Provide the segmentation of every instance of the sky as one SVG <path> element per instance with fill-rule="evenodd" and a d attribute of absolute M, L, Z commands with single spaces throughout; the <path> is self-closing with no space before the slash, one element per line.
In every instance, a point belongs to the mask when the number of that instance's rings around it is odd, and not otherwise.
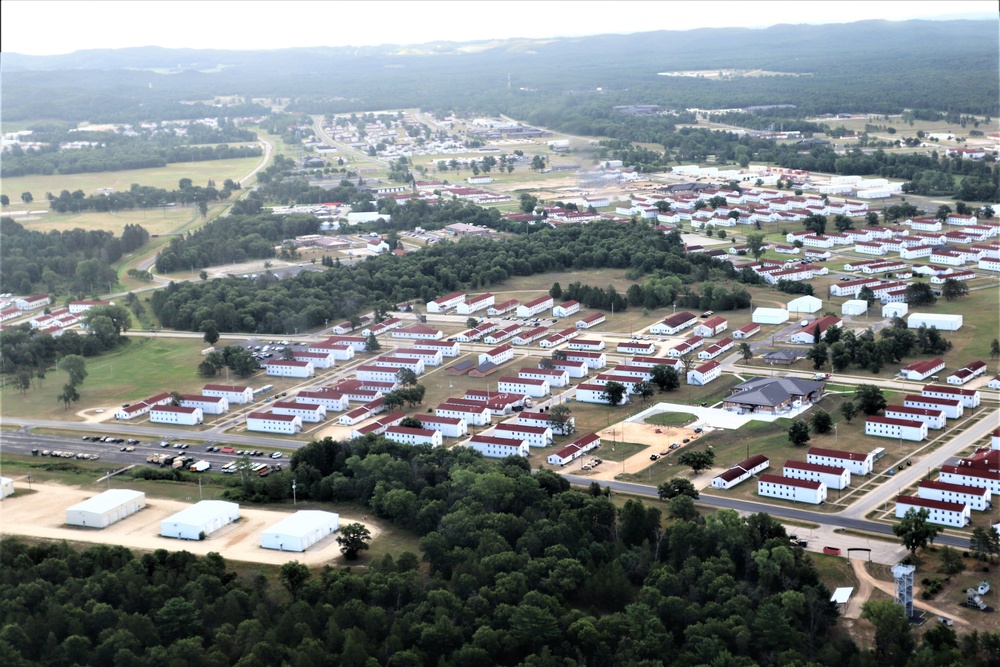
<path fill-rule="evenodd" d="M 133 2 L 5 0 L 0 5 L 0 43 L 3 51 L 31 55 L 58 55 L 86 49 L 158 46 L 171 48 L 266 49 L 321 46 L 364 46 L 386 44 L 418 44 L 441 40 L 462 42 L 510 38 L 568 37 L 612 33 L 624 34 L 657 30 L 683 30 L 706 27 L 765 27 L 779 23 L 800 24 L 844 23 L 872 19 L 898 20 L 997 17 L 995 0 L 887 1 L 811 0 L 807 2 L 756 0 L 723 0 L 635 2 L 518 0 L 458 2 L 430 0 L 247 1 L 142 0 Z"/>

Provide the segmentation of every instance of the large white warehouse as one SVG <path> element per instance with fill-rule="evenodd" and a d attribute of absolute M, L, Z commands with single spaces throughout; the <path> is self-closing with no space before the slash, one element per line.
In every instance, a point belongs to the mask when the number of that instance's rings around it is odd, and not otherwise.
<path fill-rule="evenodd" d="M 933 327 L 943 331 L 956 331 L 962 327 L 963 323 L 963 316 L 958 314 L 928 313 L 911 313 L 907 319 L 907 326 L 911 329 L 919 329 L 922 325 L 929 328 Z"/>
<path fill-rule="evenodd" d="M 781 324 L 789 320 L 789 314 L 788 310 L 775 308 L 757 308 L 752 315 L 752 322 L 759 324 Z"/>
<path fill-rule="evenodd" d="M 295 513 L 262 533 L 261 540 L 261 547 L 286 551 L 303 552 L 311 546 L 339 529 L 339 514 L 315 510 L 303 510 Z"/>
<path fill-rule="evenodd" d="M 0 477 L 0 499 L 2 499 L 13 494 L 14 492 L 14 486 L 13 479 L 4 477 Z"/>
<path fill-rule="evenodd" d="M 137 512 L 146 506 L 145 493 L 137 491 L 124 489 L 111 489 L 72 506 L 66 510 L 66 523 L 70 525 L 89 527 L 104 528 Z"/>
<path fill-rule="evenodd" d="M 238 504 L 226 501 L 212 500 L 204 500 L 161 521 L 161 536 L 185 539 L 198 540 L 240 518 Z"/>

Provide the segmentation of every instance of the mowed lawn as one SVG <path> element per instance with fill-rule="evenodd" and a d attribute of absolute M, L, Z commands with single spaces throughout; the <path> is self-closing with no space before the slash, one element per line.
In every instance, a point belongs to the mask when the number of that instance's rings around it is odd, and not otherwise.
<path fill-rule="evenodd" d="M 126 224 L 140 225 L 152 235 L 158 235 L 191 231 L 230 203 L 214 203 L 209 207 L 208 218 L 202 218 L 196 206 L 175 206 L 152 209 L 116 211 L 112 213 L 88 211 L 80 213 L 61 214 L 51 211 L 43 215 L 15 216 L 14 220 L 29 230 L 43 232 L 77 229 L 108 231 L 119 237 Z"/>
<path fill-rule="evenodd" d="M 209 180 L 214 180 L 219 188 L 227 177 L 236 180 L 244 177 L 260 163 L 262 158 L 251 157 L 193 162 L 179 162 L 156 168 L 72 174 L 34 175 L 4 178 L 0 190 L 11 199 L 11 210 L 17 211 L 22 206 L 21 193 L 31 192 L 35 201 L 29 206 L 34 210 L 48 208 L 44 193 L 49 192 L 57 196 L 64 189 L 70 191 L 83 190 L 86 195 L 92 195 L 100 188 L 113 188 L 119 192 L 128 191 L 133 183 L 171 190 L 177 189 L 180 178 L 190 178 L 195 185 L 206 186 Z"/>
<path fill-rule="evenodd" d="M 72 419 L 76 411 L 100 407 L 111 410 L 124 402 L 129 402 L 165 391 L 179 391 L 183 393 L 199 393 L 206 380 L 197 376 L 196 369 L 202 358 L 200 353 L 205 344 L 196 339 L 131 338 L 129 344 L 118 351 L 87 360 L 88 377 L 78 388 L 81 399 L 67 410 L 57 398 L 66 380 L 66 373 L 53 368 L 48 370 L 40 388 L 34 387 L 22 395 L 8 384 L 0 393 L 2 400 L 0 415 L 49 419 Z"/>

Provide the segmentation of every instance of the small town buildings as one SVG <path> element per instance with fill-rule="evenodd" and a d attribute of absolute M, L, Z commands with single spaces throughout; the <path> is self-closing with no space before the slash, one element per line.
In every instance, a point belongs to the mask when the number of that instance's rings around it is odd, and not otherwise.
<path fill-rule="evenodd" d="M 985 488 L 993 495 L 1000 495 L 1000 470 L 968 465 L 968 459 L 961 459 L 958 465 L 943 465 L 940 470 L 939 481 L 958 485 Z"/>
<path fill-rule="evenodd" d="M 480 365 L 489 362 L 497 366 L 513 359 L 514 355 L 514 350 L 509 344 L 505 344 L 493 348 L 486 352 L 479 354 L 478 361 Z"/>
<path fill-rule="evenodd" d="M 128 517 L 146 507 L 146 498 L 143 492 L 125 489 L 110 489 L 66 509 L 66 524 L 76 526 L 96 528 L 104 528 L 110 525 Z"/>
<path fill-rule="evenodd" d="M 395 338 L 425 340 L 439 340 L 444 336 L 443 332 L 435 328 L 420 324 L 404 327 L 392 331 L 391 336 Z"/>
<path fill-rule="evenodd" d="M 871 416 L 866 419 L 865 426 L 865 434 L 881 437 L 887 437 L 901 440 L 914 441 L 921 441 L 927 438 L 928 424 L 922 421 L 895 418 L 880 416 Z"/>
<path fill-rule="evenodd" d="M 942 429 L 946 424 L 947 418 L 945 412 L 940 409 L 919 408 L 896 405 L 888 405 L 884 410 L 885 417 L 908 420 L 919 421 L 926 423 L 929 429 Z"/>
<path fill-rule="evenodd" d="M 516 309 L 517 316 L 523 318 L 532 317 L 544 311 L 552 308 L 554 299 L 550 296 L 543 296 L 519 305 Z"/>
<path fill-rule="evenodd" d="M 964 407 L 972 409 L 979 406 L 981 400 L 980 391 L 972 389 L 965 389 L 958 387 L 932 384 L 923 386 L 921 394 L 926 397 L 945 398 L 961 401 Z"/>
<path fill-rule="evenodd" d="M 942 525 L 963 528 L 971 521 L 971 513 L 968 504 L 941 501 L 905 495 L 899 495 L 896 501 L 896 518 L 903 518 L 908 511 L 912 510 L 916 511 L 927 510 L 928 514 L 928 522 Z"/>
<path fill-rule="evenodd" d="M 704 338 L 713 337 L 728 329 L 728 320 L 720 316 L 713 316 L 699 323 L 693 330 L 693 334 Z"/>
<path fill-rule="evenodd" d="M 303 552 L 326 537 L 339 529 L 339 517 L 337 513 L 315 510 L 303 510 L 297 512 L 261 533 L 261 547 L 280 551 Z"/>
<path fill-rule="evenodd" d="M 240 518 L 239 507 L 237 503 L 217 500 L 203 500 L 161 521 L 160 528 L 160 536 L 193 540 L 203 539 L 216 531 Z"/>
<path fill-rule="evenodd" d="M 418 445 L 427 444 L 434 448 L 442 445 L 442 434 L 440 431 L 423 428 L 404 427 L 399 425 L 396 425 L 386 428 L 384 435 L 388 439 L 394 442 L 411 445 Z"/>
<path fill-rule="evenodd" d="M 340 412 L 349 409 L 349 400 L 345 394 L 331 389 L 322 389 L 318 390 L 312 390 L 300 391 L 295 398 L 296 403 L 314 404 L 321 405 L 329 412 Z"/>
<path fill-rule="evenodd" d="M 929 313 L 911 313 L 907 319 L 907 326 L 911 329 L 917 329 L 923 326 L 936 328 L 942 331 L 956 331 L 962 327 L 963 323 L 963 316 L 959 314 Z"/>
<path fill-rule="evenodd" d="M 553 441 L 553 433 L 550 426 L 532 426 L 519 424 L 519 421 L 501 423 L 495 426 L 493 432 L 494 437 L 519 440 L 524 440 L 532 447 L 545 447 L 551 445 Z"/>
<path fill-rule="evenodd" d="M 525 379 L 544 380 L 548 382 L 550 387 L 556 388 L 567 387 L 570 383 L 570 374 L 566 369 L 556 368 L 549 369 L 541 368 L 521 368 L 517 377 Z"/>
<path fill-rule="evenodd" d="M 944 369 L 945 365 L 944 361 L 938 357 L 933 359 L 914 362 L 906 366 L 900 370 L 900 374 L 909 380 L 923 380 Z"/>
<path fill-rule="evenodd" d="M 756 455 L 735 465 L 712 479 L 711 484 L 712 487 L 727 490 L 746 480 L 769 467 L 769 459 L 762 455 Z"/>
<path fill-rule="evenodd" d="M 512 338 L 512 344 L 521 346 L 530 344 L 535 341 L 545 337 L 549 335 L 547 327 L 536 327 L 526 331 L 523 331 Z"/>
<path fill-rule="evenodd" d="M 516 420 L 519 425 L 540 428 L 550 428 L 554 434 L 563 435 L 571 434 L 575 429 L 575 418 L 571 415 L 558 419 L 553 418 L 549 413 L 523 411 L 517 414 Z"/>
<path fill-rule="evenodd" d="M 460 344 L 456 341 L 445 341 L 420 339 L 414 341 L 411 345 L 410 349 L 419 350 L 440 351 L 443 357 L 453 358 L 460 355 Z"/>
<path fill-rule="evenodd" d="M 619 354 L 642 355 L 651 355 L 656 353 L 656 345 L 650 341 L 631 340 L 626 342 L 618 343 L 615 351 Z"/>
<path fill-rule="evenodd" d="M 974 361 L 946 378 L 946 382 L 951 385 L 962 385 L 979 376 L 985 375 L 987 368 L 986 362 L 980 361 Z"/>
<path fill-rule="evenodd" d="M 835 326 L 839 327 L 842 323 L 842 319 L 837 316 L 824 316 L 810 323 L 790 336 L 790 341 L 794 343 L 811 345 L 815 342 L 817 338 L 822 339 L 822 335 L 831 327 Z"/>
<path fill-rule="evenodd" d="M 988 382 L 987 387 L 991 389 L 1000 389 L 1000 375 L 998 375 L 992 379 Z"/>
<path fill-rule="evenodd" d="M 835 467 L 842 467 L 847 469 L 854 475 L 867 475 L 873 471 L 875 452 L 864 453 L 843 451 L 816 447 L 811 447 L 807 453 L 807 462 L 810 463 Z"/>
<path fill-rule="evenodd" d="M 940 481 L 922 480 L 918 487 L 918 497 L 947 502 L 960 503 L 969 505 L 970 509 L 978 511 L 984 511 L 992 507 L 990 491 L 985 488 L 960 485 Z"/>
<path fill-rule="evenodd" d="M 605 342 L 601 339 L 590 339 L 576 338 L 569 342 L 568 349 L 575 351 L 596 352 L 605 349 Z"/>
<path fill-rule="evenodd" d="M 481 310 L 491 308 L 495 303 L 495 296 L 489 292 L 483 294 L 466 297 L 464 301 L 457 304 L 455 312 L 459 315 L 470 315 Z"/>
<path fill-rule="evenodd" d="M 557 318 L 568 317 L 580 311 L 581 305 L 580 303 L 574 300 L 569 300 L 553 307 L 552 312 L 552 317 Z"/>
<path fill-rule="evenodd" d="M 184 407 L 168 405 L 159 405 L 150 409 L 150 422 L 155 423 L 194 426 L 203 423 L 203 413 L 201 409 L 196 407 Z"/>
<path fill-rule="evenodd" d="M 483 342 L 490 345 L 494 345 L 510 339 L 521 333 L 524 328 L 519 324 L 512 324 L 498 329 L 487 334 L 483 337 Z"/>
<path fill-rule="evenodd" d="M 547 458 L 549 464 L 563 466 L 572 461 L 583 456 L 586 453 L 600 447 L 601 443 L 600 437 L 594 433 L 585 435 L 559 450 Z"/>
<path fill-rule="evenodd" d="M 693 335 L 685 339 L 675 346 L 666 351 L 669 358 L 678 359 L 693 351 L 704 344 L 704 340 L 699 336 Z"/>
<path fill-rule="evenodd" d="M 224 397 L 221 396 L 215 397 L 185 394 L 181 396 L 180 407 L 196 408 L 200 408 L 203 414 L 210 414 L 214 415 L 223 414 L 229 410 L 229 401 Z"/>
<path fill-rule="evenodd" d="M 812 504 L 820 504 L 826 500 L 827 488 L 824 483 L 817 481 L 798 479 L 768 474 L 762 474 L 758 481 L 758 495 Z"/>
<path fill-rule="evenodd" d="M 327 414 L 325 406 L 321 404 L 309 403 L 294 401 L 277 401 L 272 404 L 272 413 L 276 415 L 292 415 L 299 416 L 303 422 L 316 423 L 320 422 L 326 419 Z"/>
<path fill-rule="evenodd" d="M 501 377 L 498 382 L 497 387 L 497 391 L 502 393 L 517 394 L 522 394 L 537 398 L 547 396 L 552 392 L 547 380 L 541 379 L 536 379 L 512 377 Z"/>
<path fill-rule="evenodd" d="M 488 308 L 486 313 L 490 317 L 495 317 L 504 315 L 515 310 L 519 307 L 520 303 L 517 299 L 512 299 L 500 303 Z"/>
<path fill-rule="evenodd" d="M 425 428 L 432 429 L 440 432 L 444 437 L 457 438 L 464 437 L 468 432 L 468 426 L 466 421 L 460 418 L 442 417 L 431 414 L 417 415 L 417 418 Z"/>
<path fill-rule="evenodd" d="M 947 418 L 954 419 L 962 417 L 964 413 L 964 406 L 961 400 L 954 398 L 943 398 L 919 395 L 906 395 L 904 398 L 904 407 L 921 409 L 938 410 L 944 413 Z"/>
<path fill-rule="evenodd" d="M 789 320 L 789 313 L 786 309 L 772 308 L 756 308 L 752 314 L 752 321 L 757 324 L 773 324 L 771 325 L 783 324 Z"/>
<path fill-rule="evenodd" d="M 822 382 L 791 377 L 753 378 L 731 388 L 731 395 L 723 399 L 723 409 L 743 414 L 748 413 L 781 414 L 800 407 L 814 403 L 821 399 L 824 393 L 825 384 Z"/>
<path fill-rule="evenodd" d="M 308 378 L 315 376 L 315 369 L 312 363 L 307 361 L 299 361 L 279 359 L 267 361 L 266 370 L 266 374 L 270 376 L 301 378 Z"/>
<path fill-rule="evenodd" d="M 253 398 L 253 390 L 247 386 L 212 384 L 206 384 L 202 390 L 202 395 L 210 397 L 223 397 L 231 404 L 243 404 L 252 402 Z"/>
<path fill-rule="evenodd" d="M 705 385 L 721 376 L 722 366 L 717 362 L 713 361 L 709 361 L 693 368 L 687 374 L 687 383 L 693 385 Z"/>
<path fill-rule="evenodd" d="M 384 435 L 390 427 L 397 426 L 406 418 L 405 414 L 401 412 L 395 412 L 378 418 L 363 426 L 356 428 L 351 431 L 351 439 L 359 438 L 369 434 L 376 435 Z"/>
<path fill-rule="evenodd" d="M 551 362 L 555 370 L 565 371 L 572 378 L 577 379 L 584 378 L 589 376 L 589 366 L 584 362 L 580 361 L 558 360 L 552 360 Z M 553 383 L 552 386 L 559 386 Z"/>
<path fill-rule="evenodd" d="M 426 303 L 426 308 L 427 312 L 436 314 L 443 313 L 452 308 L 456 308 L 461 303 L 465 301 L 466 297 L 465 293 L 461 292 L 455 292 Z"/>
<path fill-rule="evenodd" d="M 295 351 L 293 354 L 293 361 L 304 362 L 308 362 L 312 364 L 315 369 L 325 369 L 335 367 L 336 363 L 336 358 L 332 351 L 319 352 Z"/>
<path fill-rule="evenodd" d="M 858 316 L 866 314 L 868 310 L 868 301 L 853 299 L 844 302 L 841 307 L 843 316 Z"/>
<path fill-rule="evenodd" d="M 256 411 L 248 414 L 246 420 L 247 430 L 257 432 L 287 434 L 294 435 L 302 429 L 302 419 L 299 415 L 279 414 L 262 411 Z"/>
<path fill-rule="evenodd" d="M 453 402 L 450 400 L 437 406 L 435 410 L 435 415 L 441 417 L 458 418 L 464 420 L 468 425 L 479 426 L 489 425 L 492 420 L 492 414 L 489 408 L 484 405 L 469 405 Z"/>
<path fill-rule="evenodd" d="M 576 387 L 575 399 L 580 402 L 603 404 L 609 404 L 609 399 L 605 391 L 605 385 L 594 383 L 582 383 Z M 630 400 L 627 393 L 622 397 L 621 404 L 627 403 Z"/>
<path fill-rule="evenodd" d="M 665 335 L 673 335 L 689 327 L 695 326 L 698 322 L 698 318 L 694 314 L 686 311 L 674 314 L 666 318 L 662 321 L 652 326 L 649 330 L 651 334 L 660 336 Z"/>
<path fill-rule="evenodd" d="M 725 352 L 733 348 L 735 342 L 730 338 L 724 338 L 698 352 L 698 358 L 704 360 L 714 359 Z"/>
<path fill-rule="evenodd" d="M 598 312 L 580 319 L 575 322 L 575 328 L 580 329 L 588 329 L 606 321 L 606 316 L 604 313 Z"/>
<path fill-rule="evenodd" d="M 742 326 L 733 331 L 732 336 L 734 339 L 741 340 L 747 339 L 760 331 L 760 324 L 753 322 Z"/>
<path fill-rule="evenodd" d="M 581 362 L 586 363 L 588 368 L 595 370 L 601 369 L 606 366 L 606 355 L 602 352 L 593 352 L 585 351 L 569 350 L 565 352 L 566 360 L 574 362 Z"/>
<path fill-rule="evenodd" d="M 888 303 L 882 306 L 881 315 L 884 318 L 902 317 L 906 315 L 908 311 L 908 305 L 904 302 L 894 302 Z"/>
<path fill-rule="evenodd" d="M 503 458 L 509 456 L 529 456 L 530 452 L 528 443 L 524 440 L 481 435 L 474 435 L 469 441 L 469 446 L 487 457 L 496 458 Z"/>
<path fill-rule="evenodd" d="M 416 359 L 421 361 L 424 366 L 435 366 L 440 365 L 443 361 L 443 355 L 440 349 L 431 350 L 427 349 L 409 348 L 403 348 L 393 351 L 393 356 L 399 359 Z"/>
<path fill-rule="evenodd" d="M 848 487 L 851 482 L 851 473 L 847 468 L 836 466 L 830 466 L 790 460 L 783 467 L 783 476 L 790 478 L 821 482 L 829 488 L 841 490 Z"/>
<path fill-rule="evenodd" d="M 24 311 L 33 310 L 38 308 L 42 308 L 51 304 L 51 300 L 49 294 L 39 294 L 25 297 L 15 297 L 13 303 L 19 310 Z"/>

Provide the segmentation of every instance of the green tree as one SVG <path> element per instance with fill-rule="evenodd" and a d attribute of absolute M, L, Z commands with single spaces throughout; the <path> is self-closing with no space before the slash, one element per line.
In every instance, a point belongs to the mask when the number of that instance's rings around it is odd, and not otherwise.
<path fill-rule="evenodd" d="M 21 193 L 21 199 L 23 203 L 28 204 L 33 203 L 33 196 L 31 192 L 26 192 Z"/>
<path fill-rule="evenodd" d="M 965 564 L 961 554 L 956 550 L 945 544 L 942 548 L 940 553 L 941 561 L 941 571 L 948 575 L 953 575 L 962 572 L 965 568 Z"/>
<path fill-rule="evenodd" d="M 216 323 L 212 320 L 202 324 L 204 331 L 204 341 L 210 345 L 214 345 L 219 340 L 220 336 Z"/>
<path fill-rule="evenodd" d="M 1000 339 L 995 338 L 991 341 L 990 348 L 990 355 L 991 359 L 995 359 L 1000 358 Z"/>
<path fill-rule="evenodd" d="M 905 302 L 911 307 L 917 307 L 930 306 L 935 304 L 937 299 L 930 285 L 923 282 L 915 282 L 908 285 L 905 290 L 904 297 Z"/>
<path fill-rule="evenodd" d="M 747 235 L 746 239 L 746 243 L 748 251 L 754 258 L 755 260 L 759 260 L 760 256 L 765 253 L 765 235 L 752 233 Z"/>
<path fill-rule="evenodd" d="M 279 580 L 292 596 L 293 600 L 297 600 L 299 593 L 311 576 L 311 573 L 307 566 L 297 561 L 288 561 L 280 569 L 278 575 Z"/>
<path fill-rule="evenodd" d="M 943 528 L 929 521 L 929 511 L 924 508 L 917 510 L 910 508 L 893 528 L 893 532 L 901 541 L 904 547 L 914 554 L 918 548 L 926 548 L 928 544 L 933 542 Z"/>
<path fill-rule="evenodd" d="M 856 405 L 853 401 L 844 401 L 840 407 L 840 411 L 846 422 L 850 423 L 853 418 L 858 414 L 858 409 Z"/>
<path fill-rule="evenodd" d="M 6 207 L 10 205 L 10 200 L 8 195 L 4 194 L 0 195 L 0 206 Z"/>
<path fill-rule="evenodd" d="M 566 404 L 559 404 L 551 407 L 548 413 L 549 417 L 549 426 L 555 434 L 569 435 L 575 432 L 575 420 L 572 416 L 572 411 Z"/>
<path fill-rule="evenodd" d="M 885 398 L 881 390 L 878 386 L 869 384 L 864 384 L 856 386 L 854 400 L 861 412 L 870 416 L 875 415 L 886 407 L 887 403 Z"/>
<path fill-rule="evenodd" d="M 795 446 L 804 446 L 811 438 L 809 432 L 809 426 L 805 421 L 797 420 L 788 428 L 788 440 Z"/>
<path fill-rule="evenodd" d="M 687 495 L 678 495 L 670 500 L 668 507 L 668 512 L 671 517 L 678 520 L 693 521 L 697 520 L 699 515 L 693 499 Z"/>
<path fill-rule="evenodd" d="M 632 394 L 640 397 L 643 403 L 649 398 L 653 396 L 655 390 L 654 386 L 651 382 L 643 380 L 634 384 Z"/>
<path fill-rule="evenodd" d="M 685 478 L 674 477 L 658 486 L 657 490 L 659 498 L 665 500 L 671 499 L 683 495 L 695 499 L 699 498 L 699 493 L 694 484 Z"/>
<path fill-rule="evenodd" d="M 695 475 L 711 467 L 715 460 L 715 452 L 712 450 L 692 450 L 683 452 L 678 458 L 678 464 L 691 467 Z"/>
<path fill-rule="evenodd" d="M 943 223 L 953 211 L 950 206 L 943 204 L 938 207 L 938 208 L 935 214 L 935 218 Z"/>
<path fill-rule="evenodd" d="M 465 327 L 471 329 L 477 327 L 479 323 L 475 317 L 470 317 L 466 320 Z"/>
<path fill-rule="evenodd" d="M 32 381 L 31 374 L 26 370 L 22 369 L 15 374 L 14 381 L 14 385 L 23 396 L 31 387 Z"/>
<path fill-rule="evenodd" d="M 911 655 L 915 645 L 908 619 L 902 606 L 889 599 L 881 600 L 869 600 L 863 604 L 861 617 L 871 622 L 875 629 L 874 638 L 874 651 L 876 664 L 888 666 L 904 666 Z"/>
<path fill-rule="evenodd" d="M 77 390 L 75 384 L 71 383 L 65 384 L 61 393 L 57 396 L 57 400 L 64 402 L 64 409 L 68 410 L 71 403 L 78 401 L 80 399 L 80 395 Z"/>
<path fill-rule="evenodd" d="M 360 551 L 369 549 L 369 542 L 371 538 L 370 531 L 363 525 L 359 523 L 349 523 L 340 528 L 340 534 L 336 539 L 342 552 L 347 560 L 357 560 Z"/>
<path fill-rule="evenodd" d="M 650 369 L 651 381 L 662 391 L 674 391 L 680 387 L 680 378 L 677 372 L 673 367 L 662 364 L 657 364 Z"/>
<path fill-rule="evenodd" d="M 605 385 L 603 395 L 605 399 L 612 406 L 618 406 L 626 396 L 627 390 L 624 384 L 614 381 L 610 381 Z"/>
<path fill-rule="evenodd" d="M 413 416 L 407 416 L 400 422 L 400 426 L 410 428 L 422 429 L 423 425 L 421 421 L 417 418 Z"/>
<path fill-rule="evenodd" d="M 813 362 L 814 370 L 820 370 L 825 367 L 829 358 L 829 350 L 827 344 L 823 342 L 816 342 L 805 356 Z"/>
<path fill-rule="evenodd" d="M 973 530 L 970 542 L 970 549 L 975 557 L 981 560 L 985 560 L 989 559 L 992 564 L 994 555 L 1000 555 L 1000 535 L 996 528 L 985 528 L 976 526 Z"/>
<path fill-rule="evenodd" d="M 810 421 L 813 431 L 819 434 L 829 433 L 833 427 L 833 421 L 831 415 L 824 410 L 818 409 L 813 414 Z"/>
<path fill-rule="evenodd" d="M 562 297 L 563 291 L 559 282 L 554 282 L 549 291 L 550 296 L 554 299 L 558 299 Z"/>
<path fill-rule="evenodd" d="M 969 293 L 969 289 L 966 281 L 955 280 L 947 277 L 942 286 L 941 291 L 942 295 L 947 301 L 951 301 L 962 298 L 967 297 Z"/>
<path fill-rule="evenodd" d="M 374 334 L 370 332 L 366 339 L 365 346 L 365 351 L 371 353 L 377 352 L 381 350 L 381 345 L 380 343 Z"/>
<path fill-rule="evenodd" d="M 409 386 L 416 385 L 418 381 L 416 373 L 412 370 L 408 368 L 401 368 L 397 373 L 397 380 L 400 385 L 404 387 Z"/>
<path fill-rule="evenodd" d="M 751 346 L 745 342 L 740 344 L 739 349 L 739 353 L 742 359 L 745 363 L 749 362 L 753 358 L 754 354 Z"/>
<path fill-rule="evenodd" d="M 81 385 L 88 374 L 84 357 L 75 354 L 71 354 L 63 357 L 59 362 L 58 366 L 60 370 L 67 372 L 69 379 L 69 383 L 74 386 Z"/>

